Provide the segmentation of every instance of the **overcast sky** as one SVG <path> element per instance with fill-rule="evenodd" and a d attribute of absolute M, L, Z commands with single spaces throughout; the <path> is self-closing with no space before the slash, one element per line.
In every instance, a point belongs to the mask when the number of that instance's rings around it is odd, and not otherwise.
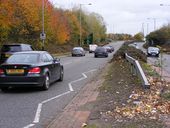
<path fill-rule="evenodd" d="M 142 31 L 142 25 L 143 23 L 145 35 L 146 34 L 154 30 L 154 17 L 156 20 L 156 24 L 155 22 L 156 29 L 160 28 L 161 26 L 166 25 L 170 22 L 170 0 L 49 0 L 56 6 L 65 9 L 70 9 L 81 4 L 86 4 L 82 6 L 82 9 L 87 11 L 90 12 L 94 12 L 98 13 L 103 17 L 107 27 L 107 31 L 108 33 L 112 32 L 117 33 L 124 33 L 135 34 Z M 160 4 L 163 4 L 168 6 L 160 6 Z M 87 5 L 88 3 L 92 3 L 92 5 Z"/>

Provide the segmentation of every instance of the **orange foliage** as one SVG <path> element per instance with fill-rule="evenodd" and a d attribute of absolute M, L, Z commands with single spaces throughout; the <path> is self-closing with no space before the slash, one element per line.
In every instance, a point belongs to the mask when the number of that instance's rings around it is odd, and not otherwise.
<path fill-rule="evenodd" d="M 56 39 L 57 42 L 61 44 L 66 42 L 68 41 L 70 37 L 67 24 L 67 21 L 65 17 L 63 12 L 59 10 L 54 10 L 52 14 L 51 20 L 50 23 L 51 30 L 53 34 L 53 35 Z"/>

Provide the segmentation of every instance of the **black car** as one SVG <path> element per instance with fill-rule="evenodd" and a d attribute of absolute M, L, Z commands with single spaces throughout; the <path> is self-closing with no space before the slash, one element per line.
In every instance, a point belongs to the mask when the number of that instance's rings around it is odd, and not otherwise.
<path fill-rule="evenodd" d="M 114 52 L 114 47 L 112 46 L 107 46 L 111 48 L 111 52 Z"/>
<path fill-rule="evenodd" d="M 44 90 L 48 90 L 50 83 L 57 81 L 61 81 L 63 80 L 64 70 L 63 72 L 63 67 L 60 63 L 59 59 L 54 59 L 48 52 L 44 51 L 29 51 L 27 52 L 18 52 L 10 56 L 6 61 L 6 62 L 1 65 L 0 66 L 0 86 L 1 90 L 5 91 L 6 90 L 10 87 L 40 87 Z"/>
<path fill-rule="evenodd" d="M 109 46 L 104 46 L 105 50 L 106 49 L 108 53 L 112 53 L 114 50 Z"/>
<path fill-rule="evenodd" d="M 16 52 L 29 51 L 33 51 L 33 49 L 31 45 L 27 44 L 6 44 L 2 46 L 0 53 L 0 63 L 2 63 L 10 56 Z"/>
<path fill-rule="evenodd" d="M 94 57 L 108 57 L 108 53 L 106 48 L 102 47 L 97 47 L 94 53 Z"/>

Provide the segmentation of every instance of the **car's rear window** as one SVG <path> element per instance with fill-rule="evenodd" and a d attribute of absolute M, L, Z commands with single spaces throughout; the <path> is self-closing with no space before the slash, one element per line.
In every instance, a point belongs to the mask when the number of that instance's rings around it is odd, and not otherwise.
<path fill-rule="evenodd" d="M 82 51 L 82 49 L 73 49 L 73 51 Z"/>
<path fill-rule="evenodd" d="M 6 62 L 9 63 L 29 63 L 27 64 L 33 63 L 37 63 L 38 61 L 39 54 L 35 54 L 31 53 L 27 54 L 28 53 L 24 53 L 22 54 L 15 54 L 9 57 Z"/>
<path fill-rule="evenodd" d="M 21 47 L 18 45 L 4 45 L 1 50 L 3 52 L 20 52 L 21 51 Z"/>
<path fill-rule="evenodd" d="M 99 52 L 105 52 L 107 50 L 104 48 L 97 48 L 96 51 Z"/>

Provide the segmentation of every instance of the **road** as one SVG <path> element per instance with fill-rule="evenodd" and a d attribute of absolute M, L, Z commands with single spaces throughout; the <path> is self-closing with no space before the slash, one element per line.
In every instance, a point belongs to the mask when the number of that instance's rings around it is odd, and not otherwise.
<path fill-rule="evenodd" d="M 161 62 L 162 60 L 162 64 L 163 70 L 169 74 L 170 74 L 170 55 L 166 54 L 163 53 L 163 54 L 158 57 L 160 58 L 154 57 L 147 57 L 147 62 L 152 65 L 158 66 Z M 139 48 L 140 49 L 146 53 L 146 49 L 144 47 L 143 49 L 143 44 L 145 43 L 142 42 L 136 42 L 136 43 Z M 132 46 L 135 46 L 133 43 Z"/>
<path fill-rule="evenodd" d="M 64 66 L 64 78 L 63 82 L 58 82 L 53 84 L 48 91 L 41 91 L 35 88 L 16 89 L 12 89 L 5 93 L 0 91 L 0 104 L 1 102 L 0 109 L 0 128 L 44 128 L 53 118 L 57 116 L 62 112 L 64 107 L 69 103 L 80 90 L 84 86 L 93 79 L 98 72 L 112 57 L 115 52 L 111 54 L 110 53 L 108 58 L 94 58 L 94 54 L 88 54 L 84 57 L 62 57 L 61 62 Z M 116 52 L 124 42 L 116 42 L 110 44 L 114 46 Z"/>

